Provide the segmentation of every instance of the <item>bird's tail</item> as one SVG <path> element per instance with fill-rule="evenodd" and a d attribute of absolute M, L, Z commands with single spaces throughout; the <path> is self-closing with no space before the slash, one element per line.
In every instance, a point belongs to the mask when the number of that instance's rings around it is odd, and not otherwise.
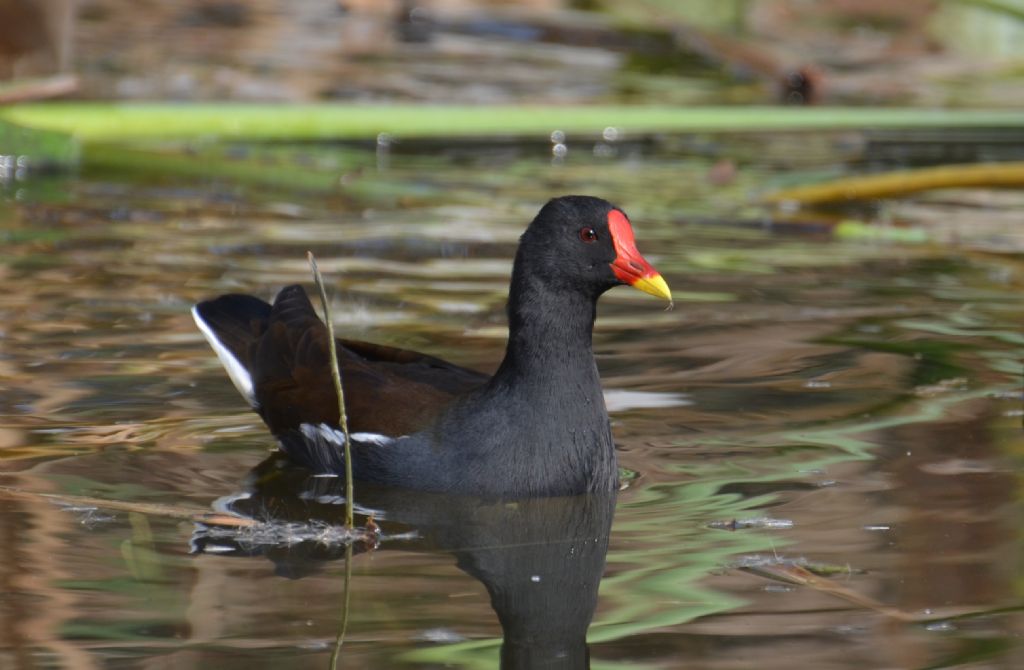
<path fill-rule="evenodd" d="M 267 328 L 271 312 L 271 305 L 255 297 L 237 294 L 230 294 L 196 304 L 192 309 L 192 315 L 198 327 L 213 349 L 237 389 L 253 408 L 257 405 L 251 371 L 251 363 L 254 353 L 254 347 Z"/>

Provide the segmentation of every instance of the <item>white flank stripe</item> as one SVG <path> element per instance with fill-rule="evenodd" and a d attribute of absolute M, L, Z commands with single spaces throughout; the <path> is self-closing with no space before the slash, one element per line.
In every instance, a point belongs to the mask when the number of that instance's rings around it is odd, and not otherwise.
<path fill-rule="evenodd" d="M 352 440 L 374 444 L 380 446 L 385 446 L 393 442 L 396 439 L 382 434 L 363 432 L 359 432 L 350 434 Z"/>
<path fill-rule="evenodd" d="M 315 443 L 320 441 L 320 439 L 326 439 L 332 443 L 335 443 L 332 437 L 328 437 L 326 433 L 317 426 L 307 423 L 302 423 L 299 427 L 302 434 L 309 442 Z"/>
<path fill-rule="evenodd" d="M 212 348 L 225 369 L 229 377 L 236 388 L 251 406 L 256 408 L 258 404 L 255 397 L 252 379 L 249 373 L 237 358 L 223 345 L 209 326 L 198 313 L 197 307 L 194 306 L 191 311 L 196 324 Z"/>
<path fill-rule="evenodd" d="M 341 430 L 322 423 L 315 425 L 307 423 L 302 423 L 299 428 L 306 439 L 316 442 L 318 438 L 336 446 L 344 446 L 344 436 Z M 350 433 L 350 437 L 353 441 L 372 444 L 380 446 L 385 446 L 395 441 L 395 438 L 381 434 L 366 432 Z"/>

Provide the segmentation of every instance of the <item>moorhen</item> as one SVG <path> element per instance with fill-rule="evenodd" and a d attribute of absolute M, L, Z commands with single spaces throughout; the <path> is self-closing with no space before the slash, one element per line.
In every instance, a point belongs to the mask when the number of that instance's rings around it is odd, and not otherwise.
<path fill-rule="evenodd" d="M 421 353 L 339 338 L 338 357 L 343 381 L 355 479 L 389 486 L 510 499 L 612 491 L 618 487 L 618 473 L 608 415 L 592 350 L 592 333 L 598 296 L 616 285 L 626 284 L 671 301 L 668 284 L 638 252 L 630 222 L 622 210 L 599 198 L 567 195 L 547 202 L 521 237 L 513 268 L 508 302 L 509 334 L 505 357 L 492 377 Z M 318 473 L 338 473 L 343 470 L 342 441 L 336 397 L 329 370 L 327 331 L 301 286 L 288 286 L 279 293 L 272 305 L 247 295 L 227 295 L 195 305 L 192 315 L 240 392 L 258 412 L 292 460 Z"/>

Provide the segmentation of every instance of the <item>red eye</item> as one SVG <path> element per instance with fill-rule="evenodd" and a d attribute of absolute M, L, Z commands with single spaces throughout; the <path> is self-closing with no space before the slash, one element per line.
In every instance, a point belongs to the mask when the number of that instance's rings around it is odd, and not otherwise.
<path fill-rule="evenodd" d="M 594 229 L 589 227 L 585 227 L 579 230 L 579 235 L 580 239 L 584 242 L 591 243 L 597 241 L 598 237 Z"/>

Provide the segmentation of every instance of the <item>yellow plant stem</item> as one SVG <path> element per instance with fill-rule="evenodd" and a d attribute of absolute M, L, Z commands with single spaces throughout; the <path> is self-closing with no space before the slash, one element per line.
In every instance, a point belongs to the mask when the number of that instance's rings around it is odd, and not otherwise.
<path fill-rule="evenodd" d="M 1024 187 L 1024 162 L 1005 162 L 955 165 L 889 172 L 881 174 L 844 178 L 822 183 L 779 190 L 766 195 L 763 200 L 769 203 L 795 202 L 803 205 L 889 198 L 922 191 L 946 188 L 985 187 Z"/>

